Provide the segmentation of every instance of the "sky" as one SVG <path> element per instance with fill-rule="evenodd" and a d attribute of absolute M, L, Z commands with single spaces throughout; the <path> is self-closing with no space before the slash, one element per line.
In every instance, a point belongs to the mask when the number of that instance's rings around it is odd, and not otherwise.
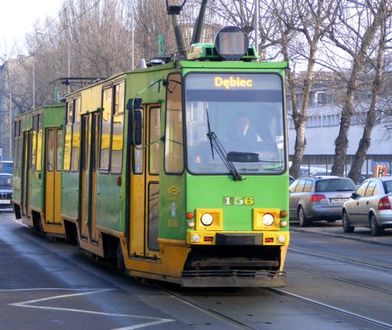
<path fill-rule="evenodd" d="M 0 7 L 0 58 L 5 56 L 9 57 L 10 55 L 15 56 L 15 51 L 13 54 L 9 54 L 14 44 L 16 43 L 18 51 L 17 53 L 21 53 L 24 47 L 25 41 L 25 34 L 32 31 L 34 23 L 38 21 L 42 23 L 47 16 L 56 18 L 63 0 L 2 0 Z"/>

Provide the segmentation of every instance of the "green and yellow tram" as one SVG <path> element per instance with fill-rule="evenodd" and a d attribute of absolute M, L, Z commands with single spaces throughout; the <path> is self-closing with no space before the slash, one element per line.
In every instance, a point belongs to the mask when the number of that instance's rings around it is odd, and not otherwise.
<path fill-rule="evenodd" d="M 284 80 L 286 63 L 256 62 L 251 48 L 230 47 L 243 38 L 237 29 L 232 35 L 228 30 L 216 38 L 218 45 L 196 44 L 186 60 L 170 60 L 142 69 L 124 73 L 99 82 L 66 96 L 62 159 L 60 216 L 67 239 L 78 241 L 80 247 L 96 255 L 113 260 L 133 276 L 167 281 L 190 287 L 247 286 L 270 287 L 283 286 L 285 282 L 284 266 L 289 240 L 288 201 L 288 166 Z M 58 129 L 52 133 L 60 139 Z M 48 185 L 41 185 L 41 189 L 48 189 Z"/>
<path fill-rule="evenodd" d="M 42 107 L 16 117 L 14 124 L 14 166 L 13 189 L 13 203 L 16 217 L 21 218 L 25 224 L 38 230 L 56 236 L 64 237 L 65 233 L 61 216 L 61 180 L 63 137 L 62 128 L 64 124 L 65 112 L 65 106 L 61 104 Z"/>

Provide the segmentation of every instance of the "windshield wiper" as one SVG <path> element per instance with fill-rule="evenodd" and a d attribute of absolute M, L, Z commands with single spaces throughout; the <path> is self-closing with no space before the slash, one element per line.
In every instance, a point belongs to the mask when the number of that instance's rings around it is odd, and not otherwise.
<path fill-rule="evenodd" d="M 210 142 L 212 157 L 214 160 L 214 154 L 213 149 L 215 148 L 218 154 L 225 165 L 233 177 L 234 181 L 239 181 L 243 180 L 243 179 L 232 162 L 228 159 L 227 154 L 223 146 L 219 140 L 216 134 L 211 129 L 208 111 L 207 107 L 206 110 L 207 122 L 208 130 L 207 137 L 209 138 Z"/>

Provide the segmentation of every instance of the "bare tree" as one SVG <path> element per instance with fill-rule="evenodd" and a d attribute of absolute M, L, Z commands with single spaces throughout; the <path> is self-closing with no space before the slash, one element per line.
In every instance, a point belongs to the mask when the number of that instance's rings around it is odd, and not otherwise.
<path fill-rule="evenodd" d="M 352 0 L 345 0 L 338 13 L 337 21 L 329 25 L 328 33 L 328 38 L 335 46 L 344 51 L 347 55 L 351 57 L 352 62 L 349 76 L 347 80 L 346 90 L 346 94 L 342 109 L 339 133 L 335 141 L 335 155 L 331 173 L 337 175 L 343 175 L 346 154 L 348 146 L 348 132 L 350 127 L 351 119 L 354 113 L 354 98 L 358 85 L 361 70 L 369 59 L 370 51 L 374 45 L 374 39 L 381 24 L 382 20 L 380 15 L 381 9 L 386 7 L 387 0 L 364 0 L 360 1 Z M 324 45 L 328 48 L 327 41 Z"/>
<path fill-rule="evenodd" d="M 372 67 L 374 74 L 371 93 L 371 98 L 369 108 L 367 112 L 366 121 L 362 136 L 359 143 L 351 168 L 348 175 L 354 182 L 358 181 L 361 173 L 361 169 L 365 160 L 367 152 L 370 146 L 371 140 L 371 134 L 375 124 L 378 110 L 377 105 L 380 93 L 385 68 L 384 64 L 385 50 L 387 43 L 388 28 L 387 24 L 392 14 L 392 8 L 388 8 L 384 6 L 385 4 L 381 3 L 377 14 L 380 18 L 379 41 L 377 47 L 377 56 Z"/>
<path fill-rule="evenodd" d="M 325 0 L 311 1 L 306 0 L 298 1 L 290 1 L 274 0 L 272 1 L 263 1 L 262 4 L 265 13 L 261 24 L 262 46 L 266 48 L 265 52 L 267 53 L 269 48 L 277 49 L 282 55 L 284 60 L 289 62 L 292 69 L 287 72 L 287 76 L 288 90 L 290 97 L 291 114 L 293 119 L 296 132 L 296 137 L 292 162 L 290 172 L 294 177 L 298 177 L 306 145 L 305 133 L 310 96 L 314 78 L 314 70 L 320 41 L 324 34 L 324 31 L 334 22 L 334 18 L 339 7 L 340 1 L 323 1 Z M 296 76 L 295 67 L 300 64 L 306 67 L 304 73 L 300 76 Z M 300 94 L 300 99 L 296 96 Z"/>

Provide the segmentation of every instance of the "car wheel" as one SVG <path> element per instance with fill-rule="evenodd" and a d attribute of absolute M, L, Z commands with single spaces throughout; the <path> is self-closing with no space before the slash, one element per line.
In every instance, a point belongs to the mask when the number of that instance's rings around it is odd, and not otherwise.
<path fill-rule="evenodd" d="M 306 217 L 306 216 L 305 212 L 301 206 L 298 209 L 298 214 L 299 226 L 304 227 L 309 225 L 310 223 L 310 222 Z"/>
<path fill-rule="evenodd" d="M 347 212 L 343 212 L 342 221 L 343 231 L 346 233 L 350 233 L 354 232 L 355 227 L 351 225 Z"/>
<path fill-rule="evenodd" d="M 371 214 L 370 219 L 370 224 L 371 234 L 374 236 L 379 236 L 383 231 L 382 227 L 379 226 L 376 220 L 376 218 L 374 214 Z"/>

